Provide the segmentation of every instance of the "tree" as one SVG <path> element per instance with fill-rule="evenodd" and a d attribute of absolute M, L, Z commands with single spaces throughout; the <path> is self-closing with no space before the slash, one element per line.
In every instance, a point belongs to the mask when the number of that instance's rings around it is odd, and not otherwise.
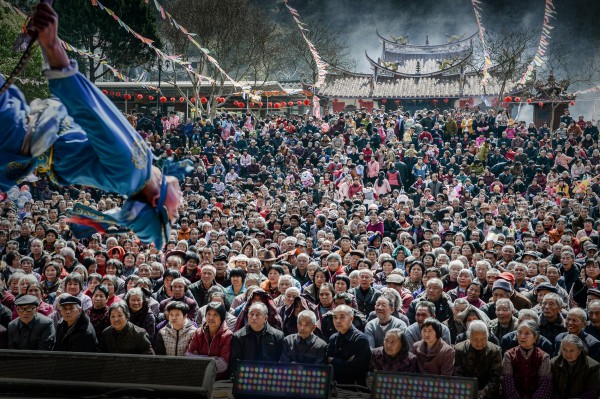
<path fill-rule="evenodd" d="M 116 21 L 104 11 L 92 5 L 90 1 L 72 0 L 60 0 L 53 5 L 59 16 L 59 37 L 74 46 L 99 55 L 117 68 L 122 70 L 147 63 L 155 57 L 153 50 L 118 25 Z M 102 4 L 114 11 L 132 29 L 141 35 L 154 41 L 153 46 L 160 48 L 161 44 L 156 31 L 156 19 L 153 10 L 142 0 L 103 0 Z M 80 60 L 80 69 L 88 74 L 89 79 L 93 82 L 107 74 L 110 70 L 102 68 L 100 62 L 92 59 L 85 58 Z"/>
<path fill-rule="evenodd" d="M 17 64 L 22 54 L 15 52 L 12 48 L 25 20 L 24 16 L 18 13 L 6 3 L 0 2 L 0 44 L 0 72 L 7 78 Z M 28 100 L 36 98 L 46 98 L 50 95 L 47 82 L 42 72 L 43 64 L 43 60 L 39 46 L 34 52 L 32 59 L 22 72 L 17 81 L 18 86 Z"/>
<path fill-rule="evenodd" d="M 348 70 L 355 68 L 355 62 L 351 55 L 346 39 L 330 28 L 326 22 L 320 17 L 316 17 L 303 20 L 308 30 L 305 34 L 315 47 L 323 60 L 332 68 L 338 68 Z M 312 54 L 309 50 L 306 42 L 298 30 L 291 16 L 290 15 L 287 37 L 288 37 L 287 46 L 288 50 L 283 55 L 286 61 L 286 68 L 281 73 L 283 77 L 293 78 L 298 76 L 308 84 L 313 84 L 317 81 L 318 71 L 316 63 Z"/>
<path fill-rule="evenodd" d="M 194 38 L 202 47 L 210 51 L 210 55 L 216 59 L 229 76 L 236 80 L 247 80 L 251 82 L 264 82 L 273 76 L 274 72 L 281 69 L 284 60 L 279 55 L 286 49 L 284 30 L 270 19 L 268 15 L 257 6 L 249 4 L 247 0 L 174 0 L 168 4 L 168 11 L 179 24 L 195 34 Z M 165 20 L 160 24 L 161 36 L 165 38 L 167 53 L 180 54 L 183 60 L 191 63 L 193 70 L 184 72 L 184 76 L 192 82 L 194 98 L 199 96 L 201 81 L 196 74 L 207 76 L 215 81 L 208 93 L 202 93 L 210 98 L 211 110 L 217 107 L 216 98 L 225 94 L 224 85 L 227 80 L 199 49 L 195 47 L 181 31 L 172 26 Z M 182 74 L 173 72 L 169 78 L 175 86 Z M 199 13 L 193 13 L 189 10 L 203 10 Z M 238 86 L 237 91 L 242 90 Z"/>
<path fill-rule="evenodd" d="M 500 104 L 505 93 L 511 91 L 526 70 L 531 60 L 536 47 L 534 35 L 531 31 L 521 27 L 517 27 L 511 30 L 502 30 L 493 35 L 486 35 L 485 40 L 492 63 L 492 67 L 489 71 L 493 78 L 496 79 L 500 87 L 498 98 Z M 484 60 L 481 42 L 477 41 L 478 44 L 474 46 L 473 55 L 469 62 L 470 66 L 481 74 Z"/>

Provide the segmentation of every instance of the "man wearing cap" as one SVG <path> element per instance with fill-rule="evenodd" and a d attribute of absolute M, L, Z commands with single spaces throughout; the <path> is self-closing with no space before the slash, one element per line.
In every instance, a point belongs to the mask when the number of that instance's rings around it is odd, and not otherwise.
<path fill-rule="evenodd" d="M 227 259 L 228 261 L 227 255 L 223 254 L 219 254 L 214 257 L 213 262 L 216 271 L 215 278 L 215 282 L 225 288 L 231 285 L 228 267 L 227 266 Z"/>
<path fill-rule="evenodd" d="M 503 272 L 494 283 L 492 289 L 492 301 L 481 308 L 491 319 L 496 319 L 495 305 L 495 301 L 501 298 L 506 298 L 510 300 L 516 310 L 527 309 L 531 308 L 531 302 L 521 294 L 515 291 L 513 288 L 514 277 L 509 273 Z M 512 276 L 512 280 L 509 280 Z"/>
<path fill-rule="evenodd" d="M 14 302 L 18 317 L 10 322 L 8 326 L 8 349 L 31 350 L 52 350 L 55 338 L 55 331 L 53 321 L 49 318 L 37 312 L 39 304 L 38 297 L 31 295 L 23 295 L 15 300 Z"/>
<path fill-rule="evenodd" d="M 59 310 L 63 319 L 58 325 L 56 333 L 56 341 L 53 350 L 56 351 L 82 352 L 97 352 L 97 340 L 94 328 L 89 319 L 83 311 L 81 302 L 76 296 L 68 295 L 59 299 Z"/>
<path fill-rule="evenodd" d="M 588 292 L 588 298 L 593 298 L 588 303 L 587 309 L 588 313 L 588 323 L 584 330 L 585 332 L 599 340 L 600 340 L 600 290 L 596 289 L 589 289 Z"/>

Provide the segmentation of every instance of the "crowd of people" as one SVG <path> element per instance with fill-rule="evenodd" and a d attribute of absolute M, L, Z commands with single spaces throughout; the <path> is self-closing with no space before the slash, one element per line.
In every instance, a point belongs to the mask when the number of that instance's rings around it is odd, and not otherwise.
<path fill-rule="evenodd" d="M 457 109 L 407 111 L 382 107 L 338 113 L 329 112 L 321 119 L 291 114 L 224 113 L 185 121 L 175 113 L 131 116 L 130 121 L 153 151 L 157 167 L 169 159 L 192 159 L 195 171 L 181 183 L 184 198 L 169 240 L 162 249 L 112 228 L 79 241 L 69 229 L 69 211 L 77 202 L 103 212 L 119 208 L 125 198 L 88 186 L 55 186 L 46 176 L 18 187 L 31 198 L 21 202 L 6 195 L 0 207 L 0 253 L 2 257 L 0 300 L 0 348 L 207 357 L 215 358 L 219 379 L 231 378 L 238 360 L 332 364 L 336 383 L 367 386 L 375 370 L 478 378 L 479 398 L 597 398 L 600 394 L 600 221 L 600 155 L 598 127 L 582 116 L 574 120 L 566 109 L 557 130 L 513 119 L 506 110 Z"/>

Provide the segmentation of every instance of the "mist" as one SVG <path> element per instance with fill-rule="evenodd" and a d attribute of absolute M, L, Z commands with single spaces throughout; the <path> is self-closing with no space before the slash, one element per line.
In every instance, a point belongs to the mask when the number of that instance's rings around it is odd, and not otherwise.
<path fill-rule="evenodd" d="M 341 35 L 347 44 L 356 63 L 355 72 L 371 73 L 371 69 L 365 57 L 365 51 L 375 60 L 380 57 L 382 48 L 376 34 L 376 30 L 384 37 L 408 35 L 410 44 L 424 45 L 428 34 L 430 44 L 446 44 L 449 36 L 455 35 L 467 37 L 477 32 L 477 25 L 470 0 L 381 0 L 370 2 L 362 0 L 289 0 L 289 4 L 297 9 L 309 30 L 311 21 L 322 20 L 333 30 Z M 597 29 L 597 19 L 600 14 L 600 1 L 578 0 L 553 0 L 558 16 L 550 22 L 554 28 L 549 45 L 561 46 L 583 56 L 600 51 L 600 29 Z M 536 43 L 530 51 L 535 52 L 543 21 L 545 0 L 490 0 L 481 2 L 483 25 L 490 35 L 523 27 L 531 31 L 536 35 Z M 257 0 L 255 2 L 267 5 L 274 3 Z"/>

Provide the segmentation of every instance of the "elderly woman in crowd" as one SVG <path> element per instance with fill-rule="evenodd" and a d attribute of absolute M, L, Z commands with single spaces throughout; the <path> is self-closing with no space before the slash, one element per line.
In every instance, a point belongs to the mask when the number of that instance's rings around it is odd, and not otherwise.
<path fill-rule="evenodd" d="M 501 379 L 504 398 L 508 399 L 517 398 L 550 398 L 552 394 L 552 379 L 550 359 L 549 355 L 536 346 L 537 340 L 540 334 L 539 326 L 533 320 L 525 320 L 518 325 L 517 332 L 518 346 L 507 351 L 504 355 L 502 363 L 502 375 Z"/>
<path fill-rule="evenodd" d="M 101 345 L 101 351 L 105 353 L 113 353 L 155 355 L 149 338 L 147 332 L 143 329 L 134 325 L 129 321 L 130 313 L 126 303 L 123 301 L 112 303 L 109 309 L 110 326 L 105 329 L 102 334 Z"/>
<path fill-rule="evenodd" d="M 210 302 L 207 306 L 205 320 L 202 326 L 197 329 L 192 338 L 186 352 L 186 356 L 192 356 L 209 357 L 215 360 L 218 374 L 216 378 L 221 379 L 227 378 L 230 361 L 231 345 L 233 334 L 225 322 L 226 316 L 226 311 L 225 307 L 222 303 L 214 302 Z"/>
<path fill-rule="evenodd" d="M 452 346 L 444 342 L 442 338 L 443 330 L 442 324 L 435 319 L 429 318 L 420 326 L 422 340 L 415 342 L 412 347 L 411 352 L 416 355 L 418 371 L 425 374 L 432 374 L 446 376 L 450 376 L 454 373 L 455 352 Z"/>
<path fill-rule="evenodd" d="M 134 287 L 129 290 L 125 296 L 125 301 L 130 312 L 130 316 L 129 320 L 132 324 L 145 330 L 148 334 L 150 341 L 154 342 L 156 331 L 156 320 L 154 315 L 150 310 L 148 297 L 141 288 Z"/>
<path fill-rule="evenodd" d="M 575 335 L 569 334 L 561 341 L 560 348 L 560 354 L 551 360 L 551 368 L 554 393 L 554 397 L 561 398 L 575 398 L 590 399 L 600 397 L 600 364 L 587 356 L 587 348 L 583 341 Z"/>
<path fill-rule="evenodd" d="M 384 338 L 383 346 L 373 349 L 371 354 L 371 358 L 369 366 L 369 371 L 385 371 L 417 373 L 417 358 L 415 354 L 411 353 L 403 329 L 394 328 L 387 331 Z"/>
<path fill-rule="evenodd" d="M 477 378 L 478 388 L 478 398 L 485 399 L 493 399 L 500 398 L 500 377 L 502 370 L 502 355 L 500 347 L 490 342 L 489 341 L 489 334 L 488 327 L 482 320 L 474 320 L 469 325 L 467 331 L 468 340 L 458 343 L 455 347 L 455 364 L 454 375 L 473 378 Z"/>

